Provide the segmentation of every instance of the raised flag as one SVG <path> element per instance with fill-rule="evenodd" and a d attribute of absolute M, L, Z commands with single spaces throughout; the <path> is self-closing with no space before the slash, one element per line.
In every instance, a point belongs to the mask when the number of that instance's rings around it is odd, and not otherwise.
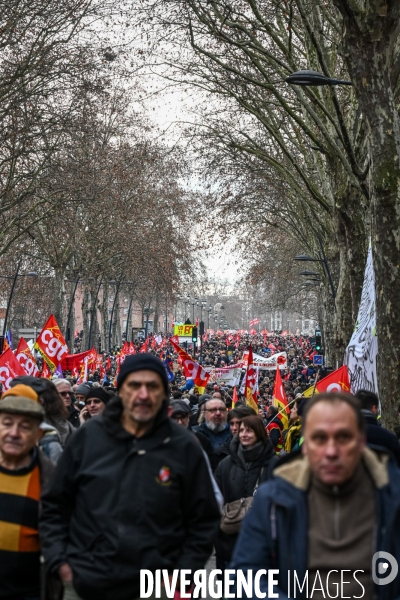
<path fill-rule="evenodd" d="M 0 357 L 0 381 L 2 385 L 2 391 L 7 391 L 10 387 L 11 381 L 15 378 L 19 376 L 27 374 L 25 370 L 17 359 L 12 350 L 10 348 L 2 353 Z"/>
<path fill-rule="evenodd" d="M 21 366 L 23 367 L 28 375 L 36 377 L 40 377 L 40 372 L 33 355 L 25 339 L 22 336 L 19 341 L 18 346 L 16 352 L 16 357 Z"/>
<path fill-rule="evenodd" d="M 173 362 L 170 356 L 168 349 L 167 348 L 165 359 L 163 363 L 165 367 L 169 383 L 174 382 L 175 376 L 172 369 L 173 365 Z"/>
<path fill-rule="evenodd" d="M 258 412 L 257 397 L 257 389 L 258 385 L 257 378 L 257 370 L 253 362 L 253 352 L 251 344 L 249 348 L 248 360 L 248 364 L 246 372 L 245 379 L 244 393 L 246 400 L 246 404 Z"/>
<path fill-rule="evenodd" d="M 129 354 L 132 355 L 136 353 L 136 350 L 134 345 L 133 342 L 130 342 L 129 347 Z"/>
<path fill-rule="evenodd" d="M 185 377 L 192 379 L 200 394 L 203 394 L 206 386 L 210 377 L 210 375 L 199 363 L 195 362 L 191 356 L 184 350 L 171 338 L 170 339 L 171 343 L 178 355 L 184 371 Z"/>
<path fill-rule="evenodd" d="M 281 376 L 280 369 L 277 369 L 273 396 L 273 405 L 278 408 L 279 414 L 285 430 L 288 426 L 290 411 L 285 393 Z"/>
<path fill-rule="evenodd" d="M 56 321 L 54 315 L 51 315 L 44 326 L 35 343 L 34 348 L 39 351 L 53 373 L 58 364 L 63 360 L 64 355 L 68 354 L 68 347 Z"/>
<path fill-rule="evenodd" d="M 42 370 L 41 374 L 41 378 L 43 378 L 50 379 L 51 375 L 51 373 L 46 362 L 44 360 L 43 362 Z"/>
<path fill-rule="evenodd" d="M 368 390 L 378 394 L 377 369 L 378 341 L 376 327 L 376 309 L 375 276 L 372 251 L 371 245 L 368 252 L 367 261 L 361 298 L 357 320 L 354 331 L 346 351 L 344 361 L 348 368 L 351 392 L 354 394 L 361 390 Z M 392 327 L 396 327 L 395 322 Z M 383 356 L 380 360 L 384 360 Z"/>
<path fill-rule="evenodd" d="M 80 369 L 83 363 L 84 359 L 92 353 L 94 349 L 74 354 L 68 354 L 63 357 L 61 362 L 61 366 L 64 371 L 72 371 L 77 368 Z"/>
<path fill-rule="evenodd" d="M 348 369 L 346 365 L 344 365 L 327 376 L 318 381 L 315 386 L 315 393 L 331 392 L 335 392 L 339 393 L 344 392 L 350 393 L 350 381 Z M 302 396 L 308 397 L 312 396 L 314 391 L 314 385 L 303 392 Z"/>
<path fill-rule="evenodd" d="M 233 389 L 232 404 L 232 408 L 234 408 L 238 400 L 238 397 L 236 385 Z"/>

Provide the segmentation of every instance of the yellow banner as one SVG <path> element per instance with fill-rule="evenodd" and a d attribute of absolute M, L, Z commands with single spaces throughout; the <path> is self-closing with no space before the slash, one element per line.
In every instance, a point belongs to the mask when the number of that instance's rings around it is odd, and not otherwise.
<path fill-rule="evenodd" d="M 174 335 L 176 335 L 180 337 L 192 337 L 193 324 L 187 324 L 189 325 L 183 324 L 175 324 L 174 327 Z"/>

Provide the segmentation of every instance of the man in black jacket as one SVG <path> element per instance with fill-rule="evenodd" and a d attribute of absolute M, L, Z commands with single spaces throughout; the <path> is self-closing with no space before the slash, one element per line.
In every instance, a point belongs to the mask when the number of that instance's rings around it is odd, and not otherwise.
<path fill-rule="evenodd" d="M 379 413 L 379 398 L 375 393 L 365 390 L 359 390 L 355 395 L 360 400 L 363 415 L 366 422 L 366 436 L 368 446 L 378 451 L 380 450 L 389 451 L 400 467 L 400 445 L 396 436 L 379 424 L 377 417 Z"/>
<path fill-rule="evenodd" d="M 206 463 L 201 449 L 191 433 L 167 418 L 168 381 L 164 367 L 160 360 L 148 354 L 139 354 L 125 358 L 118 377 L 118 398 L 112 401 L 98 418 L 91 420 L 77 431 L 58 463 L 53 482 L 43 501 L 41 532 L 43 554 L 50 571 L 58 572 L 65 585 L 64 600 L 132 600 L 140 596 L 140 569 L 167 569 L 170 573 L 175 569 L 199 569 L 203 567 L 211 552 L 220 517 Z"/>

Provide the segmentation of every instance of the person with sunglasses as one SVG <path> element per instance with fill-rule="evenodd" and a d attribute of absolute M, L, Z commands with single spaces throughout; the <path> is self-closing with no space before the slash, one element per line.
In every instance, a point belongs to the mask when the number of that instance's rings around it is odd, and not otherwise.
<path fill-rule="evenodd" d="M 66 379 L 61 378 L 52 380 L 55 385 L 59 394 L 61 397 L 66 408 L 68 409 L 69 413 L 68 421 L 77 429 L 80 425 L 79 412 L 74 404 L 74 395 L 71 386 L 70 382 Z"/>

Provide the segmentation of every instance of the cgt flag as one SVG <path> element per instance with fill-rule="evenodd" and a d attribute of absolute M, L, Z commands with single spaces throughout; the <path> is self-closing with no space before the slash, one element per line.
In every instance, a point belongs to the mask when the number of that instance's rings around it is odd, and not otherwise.
<path fill-rule="evenodd" d="M 35 360 L 27 343 L 25 339 L 22 336 L 19 341 L 18 346 L 16 352 L 16 357 L 21 366 L 22 366 L 28 375 L 36 377 L 40 377 L 40 372 Z"/>
<path fill-rule="evenodd" d="M 246 400 L 246 404 L 252 408 L 258 413 L 257 396 L 257 389 L 258 385 L 257 376 L 257 371 L 256 367 L 253 363 L 253 354 L 252 347 L 251 344 L 249 348 L 248 361 L 248 366 L 246 371 L 245 382 L 245 388 L 244 393 Z"/>
<path fill-rule="evenodd" d="M 284 429 L 287 429 L 289 420 L 290 411 L 285 393 L 281 376 L 280 369 L 277 369 L 273 396 L 273 405 L 278 408 L 280 415 L 281 420 L 283 424 Z"/>
<path fill-rule="evenodd" d="M 2 386 L 2 391 L 7 391 L 10 387 L 11 381 L 15 378 L 19 376 L 27 374 L 25 370 L 19 362 L 11 349 L 10 348 L 2 353 L 0 357 L 0 382 Z"/>
<path fill-rule="evenodd" d="M 350 392 L 350 380 L 347 365 L 344 365 L 319 381 L 317 383 L 315 387 L 315 393 L 332 392 Z M 306 397 L 310 397 L 313 395 L 314 385 L 305 390 L 302 395 Z"/>
<path fill-rule="evenodd" d="M 171 336 L 170 342 L 175 350 L 177 352 L 183 368 L 184 370 L 185 377 L 192 379 L 200 394 L 203 394 L 210 377 L 210 374 L 199 364 L 192 359 L 192 357 L 177 344 Z"/>
<path fill-rule="evenodd" d="M 44 326 L 35 343 L 34 348 L 39 351 L 46 362 L 50 370 L 53 372 L 66 354 L 68 354 L 68 347 L 55 319 L 54 315 L 50 315 L 49 319 Z"/>

